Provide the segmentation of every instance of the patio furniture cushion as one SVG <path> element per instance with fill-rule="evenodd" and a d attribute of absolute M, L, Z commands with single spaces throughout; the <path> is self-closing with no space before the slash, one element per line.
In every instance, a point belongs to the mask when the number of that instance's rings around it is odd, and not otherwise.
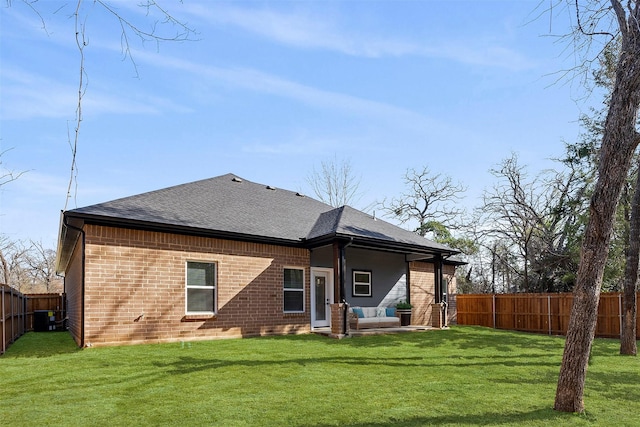
<path fill-rule="evenodd" d="M 353 307 L 355 308 L 352 308 L 353 313 L 355 313 L 356 314 L 358 318 L 363 318 L 365 317 L 364 313 L 362 309 L 358 307 Z"/>

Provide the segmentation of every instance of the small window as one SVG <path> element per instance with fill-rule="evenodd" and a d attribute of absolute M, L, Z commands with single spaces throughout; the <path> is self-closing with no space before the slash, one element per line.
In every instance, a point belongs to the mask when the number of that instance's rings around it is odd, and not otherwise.
<path fill-rule="evenodd" d="M 304 312 L 304 270 L 295 268 L 284 268 L 283 302 L 284 312 Z"/>
<path fill-rule="evenodd" d="M 371 272 L 361 271 L 357 271 L 353 270 L 353 289 L 352 293 L 354 297 L 368 297 L 372 296 L 371 281 Z"/>
<path fill-rule="evenodd" d="M 187 262 L 186 271 L 186 310 L 187 314 L 214 314 L 216 305 L 216 264 L 205 262 Z"/>

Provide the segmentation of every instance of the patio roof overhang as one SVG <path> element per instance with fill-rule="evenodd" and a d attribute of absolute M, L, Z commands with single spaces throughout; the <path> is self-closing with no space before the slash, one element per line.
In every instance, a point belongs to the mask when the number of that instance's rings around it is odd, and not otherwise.
<path fill-rule="evenodd" d="M 417 245 L 405 242 L 342 234 L 336 233 L 333 234 L 324 236 L 310 240 L 303 239 L 307 247 L 311 249 L 335 243 L 355 248 L 369 249 L 401 254 L 405 255 L 406 261 L 429 261 L 441 257 L 444 262 L 459 265 L 466 264 L 462 261 L 454 257 L 462 252 L 442 246 L 438 247 L 431 247 L 427 245 Z"/>

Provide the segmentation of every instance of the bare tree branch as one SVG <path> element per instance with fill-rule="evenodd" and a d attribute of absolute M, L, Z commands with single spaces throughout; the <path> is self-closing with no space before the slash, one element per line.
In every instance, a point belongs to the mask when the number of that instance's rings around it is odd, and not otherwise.
<path fill-rule="evenodd" d="M 27 171 L 17 172 L 12 171 L 4 168 L 2 160 L 3 155 L 11 149 L 8 149 L 0 152 L 0 186 L 2 186 L 16 180 Z"/>

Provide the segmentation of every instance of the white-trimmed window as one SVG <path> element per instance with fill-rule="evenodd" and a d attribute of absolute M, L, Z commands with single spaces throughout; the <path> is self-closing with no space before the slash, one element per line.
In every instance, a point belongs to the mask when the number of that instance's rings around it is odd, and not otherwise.
<path fill-rule="evenodd" d="M 353 270 L 353 284 L 352 295 L 355 297 L 368 297 L 372 296 L 371 272 L 367 271 L 361 271 Z"/>
<path fill-rule="evenodd" d="M 283 308 L 285 313 L 297 313 L 304 312 L 304 303 L 305 299 L 304 288 L 304 269 L 298 268 L 284 268 L 283 300 Z"/>
<path fill-rule="evenodd" d="M 215 314 L 216 300 L 216 264 L 212 262 L 187 261 L 186 266 L 186 288 L 185 293 L 186 304 L 186 314 Z"/>

